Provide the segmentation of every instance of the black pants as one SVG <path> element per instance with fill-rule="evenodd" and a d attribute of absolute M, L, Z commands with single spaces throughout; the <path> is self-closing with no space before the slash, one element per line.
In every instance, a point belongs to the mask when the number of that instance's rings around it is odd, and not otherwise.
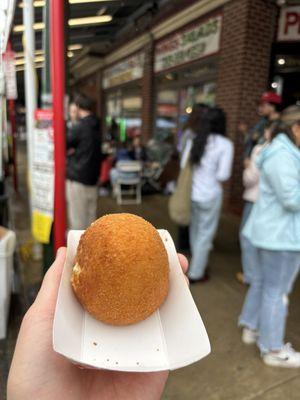
<path fill-rule="evenodd" d="M 189 226 L 180 226 L 179 225 L 178 230 L 177 247 L 179 251 L 185 251 L 190 250 L 189 237 Z"/>

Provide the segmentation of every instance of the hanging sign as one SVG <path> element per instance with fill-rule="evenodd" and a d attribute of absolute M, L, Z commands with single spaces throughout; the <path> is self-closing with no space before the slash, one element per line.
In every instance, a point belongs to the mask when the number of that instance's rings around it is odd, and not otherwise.
<path fill-rule="evenodd" d="M 140 79 L 143 75 L 145 58 L 145 54 L 143 51 L 125 59 L 104 70 L 103 75 L 102 85 L 104 89 L 105 89 L 122 84 L 129 82 L 133 80 Z"/>
<path fill-rule="evenodd" d="M 36 125 L 33 134 L 32 153 L 32 171 L 31 175 L 32 189 L 32 232 L 35 239 L 42 243 L 49 243 L 51 230 L 53 219 L 54 197 L 54 154 L 53 129 L 52 125 L 53 117 L 53 113 L 51 109 L 43 110 L 38 109 L 35 114 Z"/>
<path fill-rule="evenodd" d="M 181 65 L 185 63 L 197 60 L 209 55 L 211 55 L 219 51 L 222 20 L 221 14 L 208 19 L 204 22 L 200 22 L 189 27 L 157 43 L 155 47 L 155 61 L 154 68 L 155 72 L 158 72 Z"/>
<path fill-rule="evenodd" d="M 281 9 L 278 27 L 278 41 L 300 41 L 300 5 L 294 6 L 282 7 Z"/>
<path fill-rule="evenodd" d="M 15 60 L 15 56 L 13 51 L 8 51 L 3 54 L 3 67 L 5 79 L 6 89 L 6 98 L 9 100 L 13 100 L 17 99 L 17 84 L 16 75 Z"/>

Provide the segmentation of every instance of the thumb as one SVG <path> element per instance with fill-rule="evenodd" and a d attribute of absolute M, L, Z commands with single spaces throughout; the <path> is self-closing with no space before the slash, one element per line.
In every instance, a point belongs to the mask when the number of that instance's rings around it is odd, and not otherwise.
<path fill-rule="evenodd" d="M 48 310 L 54 311 L 60 283 L 62 273 L 65 262 L 66 256 L 66 247 L 62 247 L 57 250 L 56 259 L 47 272 L 43 280 L 41 287 L 34 303 L 34 306 L 38 306 L 40 308 L 44 308 Z"/>

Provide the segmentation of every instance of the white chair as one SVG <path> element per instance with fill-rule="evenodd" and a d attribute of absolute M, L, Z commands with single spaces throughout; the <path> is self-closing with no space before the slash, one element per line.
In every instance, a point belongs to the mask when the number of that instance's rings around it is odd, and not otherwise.
<path fill-rule="evenodd" d="M 142 198 L 141 190 L 142 184 L 142 163 L 138 161 L 119 161 L 116 166 L 118 173 L 116 182 L 117 196 L 117 202 L 119 205 L 126 204 L 141 204 Z M 131 187 L 128 189 L 124 189 L 124 187 Z"/>

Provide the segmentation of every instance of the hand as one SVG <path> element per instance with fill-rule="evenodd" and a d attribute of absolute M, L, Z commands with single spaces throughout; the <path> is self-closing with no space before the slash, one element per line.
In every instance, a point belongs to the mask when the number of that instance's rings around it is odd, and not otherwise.
<path fill-rule="evenodd" d="M 245 169 L 249 167 L 251 163 L 251 159 L 249 158 L 245 158 L 243 164 L 244 162 L 244 167 Z"/>
<path fill-rule="evenodd" d="M 52 330 L 54 313 L 58 290 L 66 254 L 66 248 L 60 248 L 57 254 L 56 260 L 46 274 L 36 300 L 25 315 L 21 326 L 8 379 L 8 400 L 120 400 L 133 400 L 137 399 L 150 400 L 160 399 L 168 376 L 168 371 L 148 373 L 137 373 L 119 372 L 104 370 L 81 369 L 63 357 L 53 351 L 52 344 Z M 185 273 L 189 263 L 184 256 L 179 255 L 180 264 Z"/>

